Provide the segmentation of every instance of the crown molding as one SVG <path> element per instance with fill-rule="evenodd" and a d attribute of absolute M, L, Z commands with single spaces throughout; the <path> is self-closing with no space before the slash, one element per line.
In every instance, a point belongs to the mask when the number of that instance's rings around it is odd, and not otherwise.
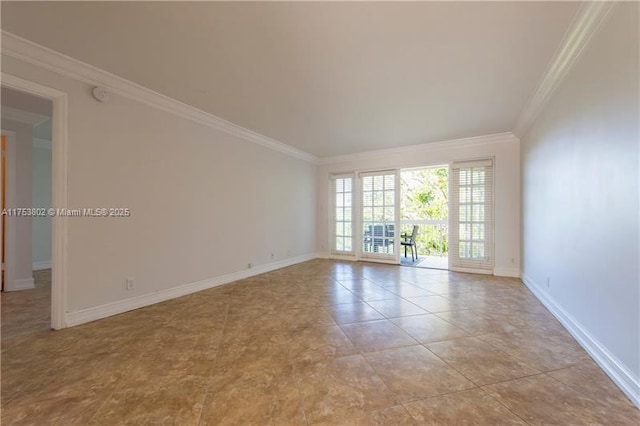
<path fill-rule="evenodd" d="M 601 27 L 613 8 L 615 1 L 590 1 L 583 2 L 579 8 L 535 90 L 528 100 L 516 121 L 513 132 L 519 137 L 523 137 L 533 124 L 543 108 L 552 96 L 564 78 L 577 62 L 592 38 Z"/>
<path fill-rule="evenodd" d="M 54 72 L 84 83 L 95 86 L 104 86 L 108 88 L 114 93 L 176 115 L 195 122 L 271 149 L 298 159 L 317 164 L 318 157 L 276 140 L 245 128 L 199 109 L 108 72 L 28 40 L 2 29 L 2 54 Z"/>
<path fill-rule="evenodd" d="M 332 164 L 348 162 L 374 158 L 387 157 L 394 155 L 410 154 L 414 155 L 420 152 L 432 152 L 447 149 L 452 149 L 491 144 L 502 143 L 518 143 L 519 139 L 511 132 L 505 132 L 494 134 L 442 141 L 412 145 L 366 152 L 329 157 L 319 158 L 319 165 Z"/>
<path fill-rule="evenodd" d="M 32 126 L 36 126 L 45 122 L 50 119 L 50 117 L 43 115 L 18 109 L 3 105 L 1 108 L 2 114 L 2 118 L 9 120 L 14 121 Z"/>

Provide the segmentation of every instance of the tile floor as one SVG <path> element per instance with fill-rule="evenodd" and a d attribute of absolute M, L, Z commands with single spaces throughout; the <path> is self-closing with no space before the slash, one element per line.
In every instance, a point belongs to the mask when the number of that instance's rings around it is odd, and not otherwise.
<path fill-rule="evenodd" d="M 573 339 L 518 280 L 394 266 L 316 260 L 95 322 L 56 332 L 48 331 L 49 272 L 38 272 L 36 290 L 2 294 L 2 424 L 65 425 L 165 424 L 186 425 L 230 424 L 245 425 L 279 424 L 396 425 L 599 424 L 638 425 L 640 414 Z"/>

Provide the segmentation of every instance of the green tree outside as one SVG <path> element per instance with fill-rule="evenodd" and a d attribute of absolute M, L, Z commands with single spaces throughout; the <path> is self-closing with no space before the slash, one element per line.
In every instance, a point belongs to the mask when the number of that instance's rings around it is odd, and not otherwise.
<path fill-rule="evenodd" d="M 427 220 L 448 221 L 448 167 L 443 167 L 405 171 L 401 172 L 401 221 L 414 221 Z M 431 225 L 419 224 L 420 228 L 417 240 L 418 250 L 421 255 L 438 256 L 446 256 L 448 252 L 448 224 L 438 225 Z M 400 229 L 405 233 L 410 234 L 412 230 L 412 224 L 403 224 Z"/>

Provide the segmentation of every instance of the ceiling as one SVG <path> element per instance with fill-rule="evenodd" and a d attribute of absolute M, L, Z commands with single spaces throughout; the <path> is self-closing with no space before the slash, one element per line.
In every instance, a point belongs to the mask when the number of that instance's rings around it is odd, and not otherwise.
<path fill-rule="evenodd" d="M 320 157 L 352 153 L 510 131 L 541 78 L 580 4 L 576 2 L 295 2 L 69 2 L 2 2 L 2 28 L 247 128 Z"/>

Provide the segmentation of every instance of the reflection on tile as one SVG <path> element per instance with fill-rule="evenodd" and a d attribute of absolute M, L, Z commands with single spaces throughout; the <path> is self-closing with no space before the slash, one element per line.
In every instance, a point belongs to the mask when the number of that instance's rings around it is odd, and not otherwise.
<path fill-rule="evenodd" d="M 401 286 L 390 288 L 389 290 L 399 296 L 405 298 L 433 296 L 435 294 L 417 286 L 411 285 L 401 285 Z"/>
<path fill-rule="evenodd" d="M 525 425 L 527 424 L 511 412 L 481 389 L 472 389 L 412 402 L 404 405 L 415 420 L 422 425 Z"/>
<path fill-rule="evenodd" d="M 374 321 L 350 324 L 342 325 L 341 327 L 345 333 L 353 343 L 360 351 L 369 352 L 383 349 L 413 345 L 418 342 L 391 322 L 387 320 L 380 320 Z"/>
<path fill-rule="evenodd" d="M 379 286 L 369 287 L 361 289 L 356 288 L 351 290 L 356 296 L 365 301 L 375 301 L 393 299 L 397 299 L 398 295 Z"/>
<path fill-rule="evenodd" d="M 459 310 L 457 311 L 442 312 L 435 314 L 439 317 L 471 334 L 483 334 L 499 332 L 508 332 L 516 328 L 503 317 L 498 317 L 492 313 L 488 313 L 482 310 Z"/>
<path fill-rule="evenodd" d="M 392 349 L 366 354 L 366 358 L 388 387 L 396 394 L 400 401 L 409 401 L 470 388 L 476 386 L 421 345 Z"/>
<path fill-rule="evenodd" d="M 468 336 L 468 333 L 432 314 L 428 314 L 391 319 L 394 323 L 421 343 L 425 343 L 464 337 Z"/>
<path fill-rule="evenodd" d="M 327 308 L 328 311 L 336 322 L 339 324 L 347 324 L 356 322 L 371 321 L 371 320 L 384 319 L 384 316 L 364 302 L 358 302 L 360 303 L 348 304 L 341 304 L 332 306 Z"/>
<path fill-rule="evenodd" d="M 435 295 L 436 296 L 417 297 L 409 298 L 408 300 L 429 312 L 434 313 L 468 309 L 468 306 L 462 302 L 445 298 L 441 296 Z"/>
<path fill-rule="evenodd" d="M 398 297 L 399 298 L 376 301 L 366 302 L 371 306 L 386 317 L 388 318 L 392 318 L 429 313 L 412 303 Z"/>

